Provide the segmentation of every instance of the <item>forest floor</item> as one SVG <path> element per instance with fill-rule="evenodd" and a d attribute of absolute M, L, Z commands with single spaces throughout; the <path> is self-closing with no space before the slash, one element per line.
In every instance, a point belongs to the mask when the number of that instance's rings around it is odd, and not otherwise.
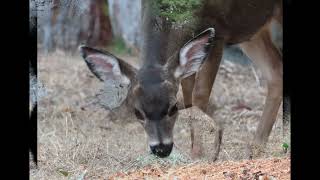
<path fill-rule="evenodd" d="M 205 159 L 197 161 L 192 160 L 185 155 L 188 150 L 174 147 L 173 151 L 169 157 L 162 159 L 157 158 L 150 154 L 143 128 L 136 120 L 134 116 L 120 112 L 114 113 L 101 107 L 96 102 L 95 95 L 103 85 L 91 73 L 80 56 L 69 56 L 60 51 L 48 55 L 38 54 L 38 78 L 45 86 L 47 95 L 40 100 L 38 107 L 38 169 L 31 165 L 30 179 L 151 179 L 260 179 L 265 175 L 265 179 L 290 179 L 290 131 L 283 137 L 282 124 L 283 113 L 281 107 L 264 153 L 259 159 L 246 160 L 245 148 L 252 137 L 262 112 L 266 93 L 266 89 L 262 81 L 258 81 L 253 70 L 251 65 L 243 65 L 228 61 L 222 61 L 210 99 L 208 114 L 214 119 L 220 122 L 224 130 L 220 154 L 216 163 Z M 139 67 L 139 60 L 135 57 L 122 55 L 123 58 Z M 181 89 L 178 94 L 180 109 L 183 103 Z M 284 153 L 283 144 L 289 144 L 289 150 Z"/>

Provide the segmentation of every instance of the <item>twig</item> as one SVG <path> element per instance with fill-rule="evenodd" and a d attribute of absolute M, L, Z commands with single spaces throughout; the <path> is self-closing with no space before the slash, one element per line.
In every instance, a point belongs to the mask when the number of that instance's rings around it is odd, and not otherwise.
<path fill-rule="evenodd" d="M 66 139 L 68 136 L 68 120 L 67 115 L 65 119 L 66 127 Z"/>
<path fill-rule="evenodd" d="M 228 161 L 232 160 L 231 159 L 231 158 L 228 152 L 223 148 L 224 151 L 228 157 Z"/>
<path fill-rule="evenodd" d="M 83 180 L 86 173 L 87 173 L 87 169 L 85 169 L 83 173 L 76 179 L 79 180 Z"/>

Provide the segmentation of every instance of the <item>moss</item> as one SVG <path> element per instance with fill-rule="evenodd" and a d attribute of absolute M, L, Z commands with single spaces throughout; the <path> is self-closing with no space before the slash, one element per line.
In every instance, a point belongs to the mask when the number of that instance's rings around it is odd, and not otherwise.
<path fill-rule="evenodd" d="M 172 152 L 169 157 L 164 158 L 160 158 L 154 155 L 150 154 L 145 154 L 138 156 L 136 160 L 130 165 L 128 166 L 127 170 L 131 170 L 131 168 L 134 168 L 139 169 L 145 167 L 149 165 L 155 165 L 155 164 L 159 165 L 163 167 L 175 165 L 180 165 L 187 164 L 193 162 L 192 160 L 185 156 L 175 149 L 174 148 Z"/>
<path fill-rule="evenodd" d="M 127 54 L 131 55 L 132 53 L 132 49 L 127 46 L 123 38 L 116 36 L 118 37 L 116 37 L 112 40 L 111 45 L 110 43 L 107 47 L 107 49 L 113 53 L 123 55 L 123 54 Z"/>
<path fill-rule="evenodd" d="M 157 0 L 155 5 L 157 12 L 160 16 L 164 17 L 173 22 L 177 22 L 179 23 L 187 21 L 192 21 L 194 18 L 193 14 L 195 10 L 200 8 L 202 4 L 202 0 Z"/>
<path fill-rule="evenodd" d="M 102 9 L 105 16 L 108 17 L 109 15 L 109 10 L 108 3 L 106 0 L 103 4 Z"/>

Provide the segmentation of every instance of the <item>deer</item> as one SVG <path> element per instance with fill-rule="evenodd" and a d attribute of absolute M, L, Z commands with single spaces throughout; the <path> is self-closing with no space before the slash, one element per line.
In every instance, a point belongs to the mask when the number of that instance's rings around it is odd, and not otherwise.
<path fill-rule="evenodd" d="M 194 106 L 206 112 L 214 81 L 218 71 L 222 56 L 224 46 L 238 44 L 242 50 L 260 69 L 263 76 L 267 81 L 267 95 L 263 112 L 254 137 L 249 146 L 251 150 L 257 146 L 262 147 L 267 141 L 277 115 L 282 99 L 282 76 L 283 72 L 282 55 L 271 40 L 270 25 L 272 21 L 282 24 L 282 2 L 278 0 L 244 0 L 240 1 L 226 0 L 203 0 L 201 8 L 195 10 L 193 15 L 198 21 L 176 26 L 154 10 L 154 1 L 142 0 L 141 30 L 143 34 L 140 59 L 144 62 L 140 68 L 135 68 L 125 61 L 108 52 L 83 44 L 79 46 L 79 50 L 86 64 L 91 71 L 99 80 L 109 84 L 120 84 L 119 87 L 126 88 L 128 92 L 124 104 L 130 107 L 131 111 L 144 128 L 147 137 L 151 152 L 161 158 L 169 156 L 173 147 L 173 129 L 178 115 L 177 100 L 178 87 L 181 83 L 184 105 L 185 109 Z M 216 154 L 214 160 L 217 159 L 221 142 L 222 129 L 219 125 L 216 130 Z M 197 157 L 202 156 L 197 143 L 192 142 L 192 153 Z"/>

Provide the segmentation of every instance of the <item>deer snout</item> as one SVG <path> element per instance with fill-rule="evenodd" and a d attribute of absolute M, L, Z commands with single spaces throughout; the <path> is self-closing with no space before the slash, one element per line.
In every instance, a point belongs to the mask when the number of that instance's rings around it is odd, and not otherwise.
<path fill-rule="evenodd" d="M 155 145 L 151 145 L 150 148 L 153 154 L 155 154 L 157 156 L 162 158 L 165 157 L 169 156 L 171 152 L 173 147 L 173 143 L 167 144 L 159 143 L 161 144 Z"/>

